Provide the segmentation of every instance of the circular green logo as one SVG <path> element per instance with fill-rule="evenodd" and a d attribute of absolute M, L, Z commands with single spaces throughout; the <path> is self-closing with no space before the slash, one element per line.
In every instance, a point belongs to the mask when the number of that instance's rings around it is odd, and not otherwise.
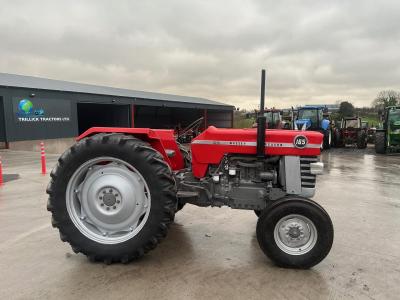
<path fill-rule="evenodd" d="M 27 99 L 24 99 L 20 101 L 18 106 L 19 112 L 23 114 L 28 115 L 33 113 L 33 105 L 31 101 Z"/>

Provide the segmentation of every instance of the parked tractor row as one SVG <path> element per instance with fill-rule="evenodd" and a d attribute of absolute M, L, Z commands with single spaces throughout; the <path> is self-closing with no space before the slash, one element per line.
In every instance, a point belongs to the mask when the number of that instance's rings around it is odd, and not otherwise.
<path fill-rule="evenodd" d="M 375 144 L 376 153 L 381 154 L 389 152 L 400 152 L 400 107 L 389 107 L 384 110 L 380 117 L 382 125 L 378 128 L 370 127 L 368 123 L 361 118 L 356 116 L 343 118 L 339 121 L 334 121 L 330 119 L 330 115 L 326 107 L 322 106 L 303 106 L 295 110 L 265 109 L 264 114 L 266 121 L 266 129 L 290 129 L 306 131 L 316 131 L 323 134 L 323 142 L 321 146 L 325 150 L 331 147 L 339 148 L 349 146 L 354 146 L 359 149 L 363 149 L 367 148 L 368 143 Z M 257 127 L 256 122 L 252 127 Z"/>

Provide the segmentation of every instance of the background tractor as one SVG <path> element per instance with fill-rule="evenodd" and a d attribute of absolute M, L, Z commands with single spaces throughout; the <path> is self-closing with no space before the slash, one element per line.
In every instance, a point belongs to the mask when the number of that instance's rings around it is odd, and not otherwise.
<path fill-rule="evenodd" d="M 332 135 L 330 123 L 328 116 L 326 107 L 320 106 L 305 106 L 297 109 L 297 112 L 294 120 L 293 127 L 294 129 L 305 130 L 309 130 L 321 132 L 323 135 L 323 149 L 329 149 L 331 145 L 332 141 Z"/>
<path fill-rule="evenodd" d="M 383 122 L 383 128 L 377 129 L 375 136 L 375 147 L 376 153 L 383 154 L 387 152 L 400 152 L 400 106 L 392 106 L 386 108 L 382 114 L 381 118 Z"/>
<path fill-rule="evenodd" d="M 320 262 L 330 251 L 333 240 L 333 225 L 327 212 L 317 203 L 309 199 L 315 194 L 316 176 L 323 172 L 323 165 L 319 160 L 322 135 L 315 131 L 265 130 L 266 117 L 261 109 L 257 128 L 245 129 L 219 129 L 211 126 L 192 140 L 189 151 L 182 151 L 175 139 L 173 130 L 164 130 L 144 128 L 91 128 L 81 135 L 76 143 L 61 156 L 51 174 L 51 181 L 47 189 L 49 196 L 48 209 L 52 214 L 52 225 L 58 228 L 62 241 L 68 242 L 76 253 L 82 252 L 92 260 L 108 263 L 119 262 L 126 263 L 143 255 L 154 248 L 165 237 L 177 211 L 188 203 L 203 207 L 215 207 L 228 206 L 235 209 L 254 210 L 259 214 L 256 231 L 258 243 L 265 254 L 281 267 L 308 268 Z M 265 71 L 262 71 L 261 107 L 264 108 Z"/>
<path fill-rule="evenodd" d="M 363 127 L 362 124 L 361 118 L 357 117 L 346 117 L 348 118 L 343 118 L 339 126 L 334 129 L 334 134 L 333 145 L 336 147 L 344 147 L 347 145 L 352 145 L 356 144 L 358 149 L 365 149 L 367 146 L 367 141 L 368 137 L 367 128 Z"/>
<path fill-rule="evenodd" d="M 265 109 L 264 111 L 264 115 L 266 119 L 266 129 L 290 129 L 290 123 L 284 120 L 283 119 L 283 111 L 278 109 L 273 108 L 271 109 Z M 252 127 L 255 128 L 257 127 L 257 123 L 254 123 Z M 257 111 L 254 115 L 256 116 L 260 114 Z"/>
<path fill-rule="evenodd" d="M 361 124 L 362 128 L 367 131 L 367 143 L 375 143 L 375 138 L 376 128 L 372 126 L 372 128 L 370 125 L 368 121 L 362 121 Z"/>

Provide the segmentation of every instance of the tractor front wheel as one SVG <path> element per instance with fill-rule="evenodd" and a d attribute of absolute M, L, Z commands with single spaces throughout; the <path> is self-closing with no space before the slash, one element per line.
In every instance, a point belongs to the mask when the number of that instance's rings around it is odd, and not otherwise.
<path fill-rule="evenodd" d="M 381 154 L 385 154 L 386 152 L 386 141 L 385 132 L 377 131 L 375 137 L 375 149 L 376 153 Z"/>
<path fill-rule="evenodd" d="M 324 132 L 323 143 L 323 148 L 324 150 L 329 149 L 330 149 L 332 142 L 332 134 L 330 129 L 329 129 Z"/>
<path fill-rule="evenodd" d="M 61 240 L 70 244 L 74 252 L 84 254 L 94 261 L 102 261 L 106 263 L 121 262 L 126 263 L 155 248 L 160 241 L 166 236 L 169 224 L 173 222 L 176 205 L 175 183 L 171 170 L 160 154 L 148 144 L 134 137 L 121 134 L 98 134 L 79 141 L 63 154 L 51 174 L 51 181 L 47 190 L 49 197 L 47 209 L 52 213 L 52 225 L 58 228 Z"/>
<path fill-rule="evenodd" d="M 260 246 L 264 253 L 276 264 L 281 267 L 300 268 L 305 269 L 310 268 L 324 259 L 330 251 L 333 241 L 333 226 L 330 218 L 326 211 L 319 205 L 311 200 L 298 197 L 287 197 L 275 202 L 268 210 L 264 210 L 260 216 L 257 225 L 257 238 Z"/>

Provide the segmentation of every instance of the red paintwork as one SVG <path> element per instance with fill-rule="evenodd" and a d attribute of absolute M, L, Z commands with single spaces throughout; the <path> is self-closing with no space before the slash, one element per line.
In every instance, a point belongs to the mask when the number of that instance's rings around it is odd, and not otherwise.
<path fill-rule="evenodd" d="M 224 155 L 231 153 L 256 155 L 256 145 L 240 145 L 241 142 L 256 142 L 257 129 L 218 129 L 211 125 L 202 133 L 193 141 L 235 141 L 240 143 L 230 145 L 199 144 L 191 143 L 192 157 L 192 171 L 195 177 L 200 178 L 205 177 L 209 164 L 219 164 Z M 89 129 L 76 139 L 79 140 L 96 133 L 111 133 L 115 132 L 129 134 L 133 135 L 150 143 L 152 147 L 161 153 L 173 170 L 181 170 L 184 166 L 183 157 L 176 143 L 173 130 L 169 130 L 142 128 L 119 128 L 95 127 Z M 318 132 L 309 131 L 277 130 L 271 129 L 266 131 L 266 142 L 277 144 L 266 147 L 265 152 L 266 155 L 316 156 L 320 154 L 320 148 L 311 148 L 299 149 L 292 146 L 294 138 L 298 135 L 306 136 L 308 140 L 308 144 L 315 145 L 322 145 L 323 135 Z M 166 154 L 166 149 L 174 150 L 176 155 L 170 158 Z M 282 147 L 281 143 L 283 143 L 289 147 Z"/>
<path fill-rule="evenodd" d="M 265 152 L 266 155 L 282 155 L 305 156 L 316 156 L 320 154 L 320 148 L 312 148 L 298 149 L 293 146 L 293 141 L 296 136 L 300 134 L 307 137 L 309 144 L 321 145 L 324 136 L 320 132 L 306 131 L 282 130 L 270 129 L 266 131 L 266 143 L 276 143 L 278 147 L 271 146 L 266 147 Z M 192 154 L 192 171 L 195 177 L 201 178 L 205 176 L 209 164 L 219 164 L 224 154 L 230 153 L 245 154 L 256 154 L 256 146 L 228 145 L 197 144 L 192 142 L 191 146 Z M 210 127 L 192 141 L 199 141 L 203 140 L 210 141 L 228 141 L 251 142 L 256 142 L 257 128 L 245 129 L 220 129 L 210 126 Z M 292 147 L 279 147 L 279 143 L 283 143 L 292 145 Z"/>
<path fill-rule="evenodd" d="M 127 128 L 105 127 L 94 127 L 89 129 L 79 136 L 76 140 L 80 140 L 88 136 L 98 133 L 123 133 L 132 135 L 136 137 L 149 143 L 151 146 L 162 154 L 165 160 L 170 166 L 174 170 L 180 170 L 184 168 L 184 162 L 183 157 L 180 151 L 175 139 L 173 130 L 154 129 L 144 128 Z M 175 155 L 172 157 L 168 157 L 166 153 L 166 149 L 175 151 Z"/>

